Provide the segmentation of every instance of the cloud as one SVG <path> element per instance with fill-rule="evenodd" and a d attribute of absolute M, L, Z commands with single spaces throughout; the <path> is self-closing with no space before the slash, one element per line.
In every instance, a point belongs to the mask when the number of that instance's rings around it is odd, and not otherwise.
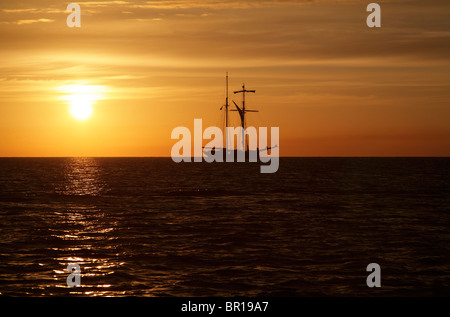
<path fill-rule="evenodd" d="M 56 21 L 52 19 L 43 18 L 39 19 L 24 19 L 13 21 L 4 21 L 0 22 L 0 24 L 9 24 L 24 25 L 36 23 L 50 23 Z"/>
<path fill-rule="evenodd" d="M 8 13 L 32 13 L 37 14 L 44 13 L 49 14 L 58 13 L 62 13 L 66 11 L 62 9 L 48 8 L 40 8 L 42 9 L 34 8 L 25 8 L 23 9 L 3 9 L 3 12 Z"/>
<path fill-rule="evenodd" d="M 147 1 L 143 2 L 139 1 L 81 1 L 77 2 L 80 6 L 99 7 L 103 7 L 115 5 L 118 6 L 124 6 L 138 8 L 170 9 L 193 8 L 212 8 L 216 9 L 231 8 L 242 8 L 266 6 L 281 5 L 283 4 L 294 5 L 309 3 L 314 2 L 313 0 L 279 0 L 275 1 L 271 0 L 196 0 L 167 0 L 161 1 L 156 0 L 152 1 Z"/>
<path fill-rule="evenodd" d="M 13 23 L 20 25 L 25 24 L 39 23 L 41 22 L 43 23 L 47 23 L 54 22 L 54 20 L 50 19 L 43 18 L 39 19 L 35 19 L 19 20 Z"/>
<path fill-rule="evenodd" d="M 28 8 L 26 9 L 3 9 L 3 12 L 8 13 L 21 13 L 36 12 L 41 11 L 35 8 Z"/>
<path fill-rule="evenodd" d="M 104 7 L 114 5 L 126 6 L 132 3 L 128 1 L 80 1 L 76 2 L 81 6 L 96 7 Z"/>

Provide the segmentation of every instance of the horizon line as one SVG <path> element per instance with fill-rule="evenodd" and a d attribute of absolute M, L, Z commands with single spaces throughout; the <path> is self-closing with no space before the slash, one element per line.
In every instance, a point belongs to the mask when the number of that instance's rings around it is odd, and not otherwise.
<path fill-rule="evenodd" d="M 404 156 L 384 155 L 380 155 L 370 156 L 366 155 L 356 156 L 355 155 L 351 156 L 342 155 L 336 156 L 331 155 L 327 156 L 320 156 L 309 155 L 305 156 L 277 156 L 280 158 L 450 158 L 450 156 L 422 155 L 408 155 Z M 172 159 L 172 156 L 0 156 L 0 159 L 7 158 L 168 158 Z M 179 156 L 182 158 L 196 158 L 199 156 L 185 156 L 187 157 Z"/>

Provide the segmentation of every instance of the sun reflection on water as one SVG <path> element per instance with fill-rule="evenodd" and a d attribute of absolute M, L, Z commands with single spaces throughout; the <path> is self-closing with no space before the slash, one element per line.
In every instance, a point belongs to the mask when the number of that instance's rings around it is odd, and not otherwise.
<path fill-rule="evenodd" d="M 51 235 L 57 242 L 51 249 L 54 255 L 53 260 L 58 265 L 53 270 L 53 278 L 56 284 L 51 286 L 60 289 L 67 289 L 68 294 L 98 296 L 104 296 L 121 295 L 116 292 L 109 291 L 112 285 L 110 276 L 114 274 L 117 268 L 125 264 L 119 258 L 112 241 L 116 239 L 114 233 L 117 223 L 114 217 L 107 216 L 90 197 L 99 196 L 108 188 L 101 178 L 101 169 L 95 158 L 74 158 L 67 161 L 64 177 L 65 181 L 58 190 L 59 194 L 63 196 L 76 196 L 85 197 L 87 199 L 69 203 L 65 210 L 55 212 L 56 218 L 51 230 Z M 66 278 L 71 273 L 66 270 L 68 264 L 79 264 L 81 271 L 81 286 L 73 288 L 67 287 Z"/>
<path fill-rule="evenodd" d="M 71 158 L 65 168 L 65 183 L 61 191 L 66 195 L 84 195 L 99 196 L 106 188 L 106 184 L 101 179 L 101 169 L 98 161 L 94 158 Z"/>

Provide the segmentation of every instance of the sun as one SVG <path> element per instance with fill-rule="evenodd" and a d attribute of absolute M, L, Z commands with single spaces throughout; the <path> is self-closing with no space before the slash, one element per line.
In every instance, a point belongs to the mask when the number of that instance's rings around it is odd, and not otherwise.
<path fill-rule="evenodd" d="M 74 95 L 70 103 L 69 111 L 73 118 L 77 120 L 83 121 L 88 119 L 92 116 L 93 110 L 93 100 L 85 96 Z"/>
<path fill-rule="evenodd" d="M 102 86 L 90 85 L 66 85 L 61 87 L 58 89 L 66 94 L 61 98 L 69 104 L 69 112 L 73 118 L 79 121 L 84 121 L 90 119 L 92 116 L 94 111 L 93 107 L 97 100 L 104 99 L 103 93 L 106 91 L 106 87 Z"/>

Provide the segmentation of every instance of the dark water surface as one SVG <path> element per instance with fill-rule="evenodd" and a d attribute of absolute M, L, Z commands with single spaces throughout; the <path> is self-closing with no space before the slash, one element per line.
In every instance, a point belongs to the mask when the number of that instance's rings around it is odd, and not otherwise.
<path fill-rule="evenodd" d="M 170 158 L 0 158 L 0 291 L 2 295 L 63 295 L 214 296 L 414 296 L 450 295 L 450 158 L 281 158 L 279 171 L 274 174 L 259 174 L 260 163 L 173 163 Z M 366 266 L 373 261 L 381 266 L 382 288 L 368 288 L 366 284 Z M 68 263 L 78 263 L 81 268 L 81 288 L 67 288 Z"/>

